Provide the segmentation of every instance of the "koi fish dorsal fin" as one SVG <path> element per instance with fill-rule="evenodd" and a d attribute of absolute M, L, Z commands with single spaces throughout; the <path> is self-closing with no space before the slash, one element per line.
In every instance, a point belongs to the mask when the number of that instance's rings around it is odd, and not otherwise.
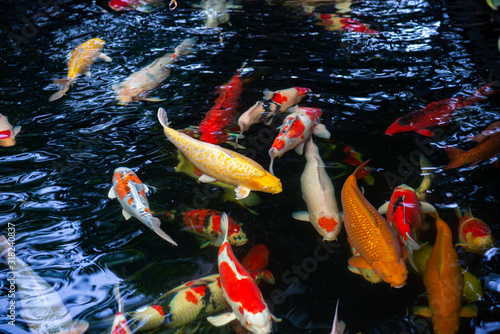
<path fill-rule="evenodd" d="M 390 203 L 391 202 L 387 202 L 385 203 L 381 206 L 379 207 L 378 212 L 381 214 L 386 214 L 388 209 L 388 207 Z"/>

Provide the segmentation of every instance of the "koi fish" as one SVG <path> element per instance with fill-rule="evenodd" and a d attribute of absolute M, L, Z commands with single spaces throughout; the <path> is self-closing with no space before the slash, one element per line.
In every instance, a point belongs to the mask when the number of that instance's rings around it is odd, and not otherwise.
<path fill-rule="evenodd" d="M 299 155 L 302 155 L 305 143 L 313 134 L 321 138 L 328 139 L 330 138 L 330 133 L 323 124 L 319 124 L 319 121 L 322 114 L 321 110 L 317 108 L 310 108 L 292 107 L 292 113 L 286 117 L 281 127 L 278 135 L 274 141 L 272 146 L 269 151 L 269 155 L 271 159 L 269 170 L 273 175 L 273 162 L 275 157 L 280 157 L 286 152 L 294 148 Z"/>
<path fill-rule="evenodd" d="M 256 103 L 239 117 L 238 122 L 240 129 L 240 134 L 248 130 L 252 124 L 263 122 L 267 125 L 271 124 L 272 119 L 271 117 L 279 113 L 285 112 L 290 107 L 298 103 L 312 91 L 308 88 L 302 87 L 295 87 L 273 92 L 266 90 L 263 93 L 264 95 L 262 100 Z"/>
<path fill-rule="evenodd" d="M 204 173 L 198 180 L 201 182 L 213 182 L 217 180 L 238 186 L 235 190 L 236 195 L 236 199 L 242 199 L 248 196 L 251 190 L 260 191 L 276 194 L 282 192 L 282 186 L 280 180 L 266 171 L 260 164 L 236 152 L 223 148 L 219 146 L 197 140 L 175 130 L 169 127 L 166 112 L 163 108 L 159 108 L 158 113 L 158 118 L 163 127 L 166 136 L 194 165 L 197 168 Z"/>
<path fill-rule="evenodd" d="M 464 308 L 461 307 L 461 297 L 464 284 L 460 269 L 458 257 L 452 243 L 452 235 L 449 227 L 444 221 L 436 216 L 436 228 L 437 232 L 435 244 L 428 260 L 424 274 L 424 284 L 428 293 L 429 307 L 419 308 L 414 308 L 414 313 L 423 316 L 432 317 L 434 333 L 438 334 L 447 333 L 458 333 L 460 321 L 460 316 L 475 316 L 474 311 L 470 307 Z"/>
<path fill-rule="evenodd" d="M 348 265 L 348 269 L 352 272 L 356 274 L 361 275 L 364 279 L 373 284 L 381 283 L 383 281 L 382 280 L 378 274 L 372 269 L 366 268 L 358 268 L 351 265 Z M 360 256 L 360 254 L 356 251 L 355 247 L 351 246 L 350 248 L 353 256 Z"/>
<path fill-rule="evenodd" d="M 252 332 L 262 334 L 270 333 L 272 328 L 272 321 L 281 321 L 271 313 L 257 285 L 249 273 L 236 258 L 228 241 L 228 222 L 227 215 L 223 215 L 221 226 L 224 233 L 224 241 L 220 247 L 218 257 L 218 264 L 223 295 L 227 302 L 232 307 L 232 312 L 228 312 L 217 316 L 211 316 L 207 317 L 208 321 L 217 327 L 222 326 L 236 319 L 247 329 Z"/>
<path fill-rule="evenodd" d="M 123 208 L 122 212 L 124 217 L 128 220 L 132 217 L 136 218 L 151 229 L 160 237 L 174 245 L 177 246 L 177 243 L 160 228 L 161 223 L 160 220 L 152 215 L 146 195 L 149 190 L 147 186 L 143 184 L 134 172 L 128 168 L 124 167 L 115 169 L 113 177 L 113 185 L 109 191 L 108 196 L 111 199 L 117 198 Z"/>
<path fill-rule="evenodd" d="M 301 188 L 303 197 L 307 205 L 308 211 L 301 211 L 293 213 L 293 218 L 305 221 L 309 221 L 326 241 L 331 241 L 336 240 L 341 229 L 343 220 L 338 207 L 333 184 L 325 170 L 324 163 L 319 154 L 318 149 L 311 137 L 306 145 L 306 158 L 307 162 L 303 173 L 301 177 Z"/>
<path fill-rule="evenodd" d="M 199 209 L 195 210 L 190 210 L 183 213 L 183 221 L 188 231 L 197 235 L 207 240 L 207 241 L 202 244 L 200 248 L 203 248 L 211 244 L 217 247 L 221 245 L 223 238 L 222 232 L 220 224 L 223 213 L 219 211 L 206 209 Z M 228 239 L 231 245 L 238 246 L 244 245 L 248 240 L 246 235 L 238 224 L 228 216 L 229 224 Z"/>
<path fill-rule="evenodd" d="M 102 53 L 105 41 L 99 38 L 93 38 L 79 45 L 72 52 L 68 54 L 68 73 L 66 79 L 59 79 L 54 81 L 54 84 L 62 86 L 62 89 L 50 96 L 49 101 L 53 101 L 58 99 L 65 95 L 65 94 L 81 74 L 84 74 L 91 78 L 90 68 L 95 61 L 99 58 L 107 62 L 112 62 L 111 58 Z"/>
<path fill-rule="evenodd" d="M 116 11 L 122 11 L 135 10 L 147 13 L 154 12 L 157 8 L 165 6 L 163 0 L 112 0 L 108 2 L 110 8 Z"/>
<path fill-rule="evenodd" d="M 115 297 L 118 304 L 118 311 L 114 319 L 111 330 L 110 334 L 133 334 L 127 322 L 126 318 L 124 314 L 124 304 L 119 289 L 119 285 L 116 285 L 113 292 L 114 292 Z"/>
<path fill-rule="evenodd" d="M 319 24 L 329 31 L 345 31 L 358 32 L 371 35 L 377 35 L 381 33 L 375 30 L 369 29 L 369 26 L 354 19 L 340 16 L 336 14 L 322 13 L 313 13 L 314 17 L 319 20 Z"/>
<path fill-rule="evenodd" d="M 21 315 L 26 321 L 30 329 L 34 333 L 80 334 L 86 332 L 89 326 L 87 322 L 79 320 L 75 321 L 72 317 L 55 289 L 36 273 L 23 261 L 15 255 L 15 248 L 11 246 L 4 236 L 0 236 L 0 252 L 7 262 L 13 274 L 19 295 L 21 304 Z"/>
<path fill-rule="evenodd" d="M 226 0 L 203 0 L 201 3 L 201 7 L 205 16 L 205 26 L 208 28 L 216 28 L 220 25 L 229 22 L 230 16 L 228 9 L 228 4 Z"/>
<path fill-rule="evenodd" d="M 344 224 L 348 237 L 349 243 L 359 252 L 360 256 L 354 256 L 349 259 L 349 265 L 359 268 L 364 268 L 373 269 L 385 282 L 390 283 L 391 287 L 400 288 L 406 284 L 407 272 L 402 253 L 396 233 L 389 224 L 383 217 L 368 201 L 361 192 L 357 184 L 358 172 L 370 161 L 368 160 L 357 168 L 355 172 L 347 178 L 342 189 L 341 194 L 342 206 L 344 210 Z"/>
<path fill-rule="evenodd" d="M 473 217 L 470 209 L 463 217 L 459 208 L 456 208 L 456 213 L 459 220 L 458 235 L 460 243 L 455 246 L 461 246 L 470 252 L 482 255 L 488 250 L 494 247 L 495 241 L 492 235 L 492 231 L 486 223 L 480 219 Z"/>
<path fill-rule="evenodd" d="M 259 244 L 252 247 L 247 253 L 241 262 L 242 266 L 246 269 L 258 284 L 261 278 L 267 283 L 272 285 L 275 284 L 275 280 L 273 274 L 265 268 L 268 266 L 269 258 L 269 251 L 264 244 Z"/>
<path fill-rule="evenodd" d="M 337 300 L 335 314 L 332 327 L 332 330 L 330 334 L 343 334 L 345 330 L 346 326 L 344 322 L 342 321 L 338 321 L 338 312 L 339 300 Z"/>
<path fill-rule="evenodd" d="M 422 213 L 435 212 L 437 211 L 431 204 L 424 202 L 420 202 L 414 189 L 404 184 L 402 184 L 395 189 L 389 201 L 383 205 L 377 210 L 382 214 L 386 214 L 387 220 L 392 227 L 396 231 L 401 244 L 405 246 L 408 251 L 408 260 L 416 270 L 417 268 L 413 260 L 413 251 L 419 249 L 418 239 L 422 220 Z"/>
<path fill-rule="evenodd" d="M 6 147 L 10 147 L 15 145 L 16 144 L 15 137 L 20 131 L 22 126 L 18 126 L 14 127 L 9 123 L 8 118 L 8 117 L 1 114 L 0 115 L 0 146 Z"/>
<path fill-rule="evenodd" d="M 227 135 L 223 132 L 224 128 L 230 124 L 235 118 L 238 105 L 238 100 L 243 88 L 244 81 L 241 76 L 243 68 L 240 68 L 229 82 L 223 85 L 218 87 L 219 96 L 215 101 L 215 105 L 206 114 L 199 126 L 199 130 L 201 133 L 200 140 L 214 144 L 220 144 L 227 141 Z"/>
<path fill-rule="evenodd" d="M 468 164 L 471 166 L 476 166 L 479 162 L 493 158 L 500 153 L 500 122 L 496 122 L 491 124 L 478 135 L 471 139 L 479 143 L 470 150 L 466 151 L 461 150 L 455 147 L 445 147 L 444 149 L 450 160 L 449 164 L 442 169 L 446 170 L 459 167 Z M 500 167 L 498 160 L 495 160 L 493 163 L 496 168 Z"/>
<path fill-rule="evenodd" d="M 119 101 L 118 104 L 125 105 L 130 102 L 135 101 L 140 101 L 144 100 L 153 102 L 164 101 L 156 97 L 148 97 L 149 92 L 159 86 L 171 73 L 172 64 L 176 62 L 179 56 L 183 56 L 188 55 L 192 52 L 192 48 L 195 43 L 195 39 L 185 39 L 180 45 L 175 48 L 174 53 L 168 53 L 157 59 L 153 62 L 140 70 L 132 74 L 123 81 L 121 83 L 113 85 L 112 88 L 116 93 L 116 99 Z"/>
<path fill-rule="evenodd" d="M 449 124 L 454 111 L 460 108 L 468 106 L 484 100 L 490 95 L 498 92 L 498 90 L 494 90 L 492 86 L 496 84 L 496 82 L 494 82 L 483 86 L 476 91 L 472 97 L 459 97 L 447 99 L 431 103 L 424 108 L 420 110 L 409 113 L 399 118 L 389 126 L 385 133 L 385 134 L 390 135 L 403 132 L 413 131 L 425 136 L 432 137 L 434 133 L 426 128 L 436 126 L 443 126 Z"/>

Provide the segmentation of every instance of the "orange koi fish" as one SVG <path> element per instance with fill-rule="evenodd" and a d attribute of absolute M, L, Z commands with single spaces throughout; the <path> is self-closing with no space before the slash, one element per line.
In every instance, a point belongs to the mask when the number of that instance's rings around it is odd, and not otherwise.
<path fill-rule="evenodd" d="M 407 272 L 402 253 L 396 233 L 389 224 L 383 217 L 368 201 L 361 192 L 357 184 L 359 177 L 358 173 L 370 161 L 368 160 L 357 168 L 355 172 L 347 178 L 342 189 L 341 194 L 342 206 L 344 210 L 344 224 L 348 237 L 349 243 L 359 252 L 360 256 L 354 256 L 349 259 L 349 265 L 358 268 L 362 268 L 373 269 L 382 279 L 393 287 L 400 288 L 406 284 Z"/>
<path fill-rule="evenodd" d="M 15 136 L 20 132 L 21 128 L 20 126 L 13 127 L 9 122 L 7 117 L 1 114 L 0 115 L 0 146 L 6 147 L 10 147 L 16 145 Z"/>
<path fill-rule="evenodd" d="M 62 89 L 52 95 L 49 99 L 49 101 L 53 101 L 62 97 L 69 89 L 81 74 L 84 74 L 90 77 L 90 68 L 95 61 L 99 58 L 109 62 L 113 60 L 101 52 L 104 46 L 105 41 L 99 38 L 95 38 L 87 41 L 76 47 L 77 48 L 68 55 L 68 73 L 66 79 L 55 80 L 54 84 L 62 85 Z"/>
<path fill-rule="evenodd" d="M 236 195 L 236 199 L 242 199 L 248 196 L 251 190 L 260 191 L 276 194 L 282 192 L 282 186 L 280 180 L 266 171 L 260 164 L 236 152 L 223 148 L 219 146 L 197 140 L 175 130 L 169 127 L 166 112 L 163 108 L 159 108 L 158 113 L 158 118 L 163 127 L 166 136 L 193 164 L 197 168 L 204 173 L 198 180 L 201 182 L 213 182 L 217 180 L 238 186 L 235 190 Z"/>
<path fill-rule="evenodd" d="M 492 235 L 492 231 L 486 223 L 480 219 L 473 217 L 471 211 L 466 212 L 463 217 L 460 209 L 456 208 L 456 213 L 459 218 L 458 236 L 460 243 L 456 246 L 461 246 L 470 252 L 482 255 L 488 250 L 494 247 L 495 241 Z"/>
<path fill-rule="evenodd" d="M 322 13 L 313 13 L 315 17 L 319 20 L 319 24 L 329 31 L 345 31 L 358 32 L 371 35 L 376 35 L 380 34 L 380 32 L 369 28 L 369 26 L 358 21 L 354 19 L 340 16 L 336 14 Z"/>
<path fill-rule="evenodd" d="M 114 319 L 111 330 L 110 334 L 133 334 L 127 322 L 126 318 L 124 314 L 124 305 L 119 289 L 119 284 L 114 289 L 114 294 L 118 304 L 118 311 Z"/>
<path fill-rule="evenodd" d="M 201 133 L 200 140 L 214 144 L 220 144 L 226 142 L 228 137 L 223 130 L 227 126 L 234 120 L 239 103 L 237 103 L 243 89 L 244 82 L 241 76 L 242 74 L 243 67 L 241 67 L 229 82 L 219 87 L 218 88 L 219 96 L 215 101 L 215 105 L 206 114 L 199 126 L 199 130 Z"/>
<path fill-rule="evenodd" d="M 480 161 L 491 159 L 500 153 L 500 122 L 495 122 L 490 125 L 478 135 L 471 139 L 479 143 L 475 147 L 467 151 L 464 151 L 454 147 L 445 147 L 444 149 L 450 160 L 449 164 L 442 169 L 446 170 L 459 167 L 468 164 L 471 166 L 476 166 Z M 493 163 L 496 168 L 500 167 L 498 160 L 495 160 Z"/>
<path fill-rule="evenodd" d="M 263 122 L 267 125 L 271 124 L 272 119 L 271 117 L 279 113 L 285 112 L 290 107 L 298 103 L 312 91 L 308 88 L 300 87 L 295 87 L 273 92 L 266 90 L 263 93 L 264 95 L 262 100 L 256 103 L 239 117 L 238 122 L 240 129 L 240 133 L 247 131 L 252 124 Z"/>
<path fill-rule="evenodd" d="M 281 321 L 271 313 L 257 285 L 249 273 L 236 258 L 229 243 L 227 238 L 228 232 L 228 219 L 224 214 L 221 224 L 224 235 L 224 241 L 219 249 L 218 262 L 220 276 L 220 280 L 224 297 L 232 309 L 232 311 L 216 316 L 207 317 L 207 320 L 215 326 L 222 326 L 236 319 L 247 329 L 254 333 L 271 333 L 272 325 L 272 321 Z"/>
<path fill-rule="evenodd" d="M 207 240 L 207 241 L 202 244 L 200 248 L 203 248 L 211 244 L 218 247 L 222 244 L 223 236 L 220 224 L 223 213 L 219 211 L 206 209 L 198 209 L 196 210 L 190 210 L 183 213 L 183 221 L 188 231 L 197 235 Z M 241 229 L 240 225 L 228 216 L 229 224 L 228 239 L 231 245 L 237 246 L 244 245 L 248 240 L 245 233 Z"/>
<path fill-rule="evenodd" d="M 452 243 L 452 235 L 449 227 L 444 221 L 436 217 L 436 228 L 437 232 L 435 244 L 428 260 L 424 274 L 424 284 L 427 290 L 429 303 L 429 308 L 415 308 L 414 313 L 424 316 L 431 316 L 435 334 L 447 334 L 458 333 L 460 321 L 460 316 L 474 316 L 473 311 L 469 308 L 461 310 L 461 299 L 464 283 L 461 273 L 457 254 Z"/>
<path fill-rule="evenodd" d="M 149 204 L 146 195 L 149 190 L 147 186 L 143 184 L 134 172 L 128 168 L 121 167 L 114 170 L 113 185 L 109 191 L 108 196 L 111 199 L 117 198 L 123 208 L 122 213 L 127 220 L 132 217 L 136 218 L 151 229 L 158 235 L 172 244 L 177 246 L 177 243 L 160 228 L 161 223 L 159 219 L 153 216 L 149 208 Z"/>
<path fill-rule="evenodd" d="M 264 269 L 268 266 L 269 258 L 269 251 L 264 244 L 259 244 L 252 247 L 245 256 L 241 262 L 242 266 L 248 271 L 257 283 L 262 279 L 269 284 L 274 284 L 275 280 L 273 274 L 266 269 Z"/>
<path fill-rule="evenodd" d="M 468 106 L 485 100 L 487 96 L 498 92 L 498 90 L 494 90 L 492 86 L 497 82 L 493 82 L 482 87 L 477 90 L 472 97 L 460 97 L 447 99 L 431 103 L 424 108 L 420 110 L 409 113 L 399 118 L 389 126 L 385 133 L 385 134 L 390 135 L 403 132 L 414 131 L 425 136 L 431 137 L 435 134 L 426 128 L 436 126 L 443 126 L 449 124 L 454 111 L 460 108 Z"/>

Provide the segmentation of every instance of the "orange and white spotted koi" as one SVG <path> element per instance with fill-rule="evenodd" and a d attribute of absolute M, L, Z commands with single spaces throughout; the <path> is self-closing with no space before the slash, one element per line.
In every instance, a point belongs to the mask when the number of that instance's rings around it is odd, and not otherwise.
<path fill-rule="evenodd" d="M 158 113 L 158 118 L 164 129 L 164 133 L 169 140 L 192 162 L 195 167 L 204 173 L 198 180 L 201 182 L 213 182 L 217 180 L 238 186 L 235 190 L 236 195 L 236 199 L 242 199 L 248 196 L 251 190 L 260 191 L 276 194 L 282 192 L 282 186 L 280 180 L 268 172 L 258 163 L 238 153 L 214 144 L 206 143 L 179 132 L 169 127 L 166 112 L 163 108 L 159 108 Z"/>
<path fill-rule="evenodd" d="M 113 177 L 113 184 L 107 196 L 112 199 L 117 198 L 123 209 L 122 214 L 127 220 L 133 217 L 135 217 L 161 237 L 172 244 L 177 246 L 177 243 L 160 228 L 161 223 L 159 219 L 153 216 L 150 210 L 146 194 L 149 190 L 147 186 L 143 184 L 134 172 L 128 168 L 124 167 L 115 169 Z"/>

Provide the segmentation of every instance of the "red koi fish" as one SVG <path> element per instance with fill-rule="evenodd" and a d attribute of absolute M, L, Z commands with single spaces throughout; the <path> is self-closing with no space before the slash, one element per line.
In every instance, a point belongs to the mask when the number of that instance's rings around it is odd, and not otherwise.
<path fill-rule="evenodd" d="M 239 103 L 237 103 L 243 89 L 244 82 L 241 76 L 243 67 L 241 67 L 229 82 L 222 86 L 218 87 L 219 96 L 215 101 L 215 105 L 207 112 L 205 117 L 199 125 L 199 130 L 201 133 L 200 140 L 214 144 L 219 144 L 227 142 L 227 134 L 223 133 L 224 128 L 230 124 L 234 120 Z"/>
<path fill-rule="evenodd" d="M 281 127 L 278 135 L 274 141 L 272 146 L 269 151 L 269 155 L 271 159 L 269 170 L 272 175 L 273 173 L 273 162 L 275 157 L 280 157 L 286 152 L 294 148 L 299 155 L 302 155 L 305 143 L 313 134 L 321 138 L 328 139 L 330 138 L 330 134 L 324 125 L 319 123 L 322 113 L 321 109 L 315 108 L 308 108 L 294 107 L 291 114 L 286 117 Z"/>
<path fill-rule="evenodd" d="M 496 122 L 491 124 L 478 135 L 471 139 L 479 143 L 474 147 L 468 151 L 464 151 L 454 147 L 445 147 L 444 149 L 450 160 L 449 164 L 442 169 L 446 170 L 460 167 L 467 164 L 471 166 L 476 166 L 480 161 L 491 159 L 500 153 L 500 122 Z M 493 163 L 496 168 L 500 167 L 500 162 L 496 159 Z"/>
<path fill-rule="evenodd" d="M 422 222 L 422 214 L 429 212 L 436 212 L 435 208 L 430 204 L 419 200 L 414 189 L 404 184 L 402 184 L 395 189 L 391 197 L 389 202 L 387 202 L 378 209 L 380 213 L 385 214 L 389 223 L 397 233 L 401 245 L 404 245 L 408 251 L 408 258 L 413 267 L 418 271 L 413 259 L 413 251 L 421 248 L 418 242 L 419 233 Z"/>
<path fill-rule="evenodd" d="M 207 240 L 207 241 L 202 244 L 200 248 L 203 248 L 211 244 L 218 247 L 222 244 L 223 236 L 220 224 L 223 213 L 219 211 L 206 209 L 199 209 L 193 210 L 186 211 L 183 215 L 183 221 L 188 231 L 197 235 Z M 228 239 L 231 245 L 239 246 L 245 244 L 248 240 L 241 228 L 234 220 L 228 217 L 229 224 Z"/>
<path fill-rule="evenodd" d="M 132 332 L 129 326 L 128 325 L 126 318 L 123 312 L 124 312 L 124 306 L 122 298 L 119 289 L 119 285 L 117 285 L 114 289 L 114 294 L 118 304 L 118 311 L 114 319 L 111 330 L 110 334 L 132 334 Z"/>
<path fill-rule="evenodd" d="M 257 283 L 262 279 L 269 284 L 274 284 L 275 282 L 274 275 L 266 269 L 264 269 L 268 266 L 269 258 L 269 251 L 264 244 L 259 244 L 252 247 L 245 256 L 241 262 L 242 266 L 248 271 Z"/>
<path fill-rule="evenodd" d="M 109 3 L 110 8 L 116 11 L 120 11 L 135 10 L 143 12 L 150 12 L 154 11 L 158 7 L 163 7 L 165 3 L 161 0 L 110 0 Z"/>
<path fill-rule="evenodd" d="M 457 208 L 456 213 L 459 218 L 458 236 L 460 243 L 456 246 L 461 246 L 470 252 L 482 255 L 488 250 L 494 247 L 495 241 L 492 235 L 492 231 L 486 223 L 480 219 L 473 217 L 470 210 L 462 216 L 461 210 Z"/>
<path fill-rule="evenodd" d="M 449 124 L 454 111 L 460 108 L 468 106 L 485 100 L 487 96 L 498 92 L 498 90 L 494 90 L 492 86 L 497 83 L 495 82 L 483 86 L 476 91 L 472 97 L 459 97 L 447 99 L 431 103 L 424 108 L 420 110 L 409 113 L 399 118 L 389 126 L 385 133 L 385 134 L 390 135 L 397 133 L 413 131 L 425 136 L 431 137 L 435 134 L 426 128 L 436 126 L 443 126 Z"/>
<path fill-rule="evenodd" d="M 1 114 L 0 115 L 0 146 L 6 147 L 10 147 L 15 145 L 16 141 L 15 140 L 15 136 L 20 132 L 21 128 L 20 126 L 13 127 L 9 122 L 7 117 Z"/>
<path fill-rule="evenodd" d="M 372 35 L 377 35 L 381 33 L 375 30 L 369 29 L 369 26 L 351 18 L 342 17 L 336 14 L 320 13 L 314 13 L 314 15 L 320 22 L 319 24 L 329 31 L 347 31 L 358 32 L 367 34 Z"/>
<path fill-rule="evenodd" d="M 218 264 L 223 294 L 227 302 L 231 307 L 233 311 L 216 316 L 207 317 L 207 320 L 215 326 L 222 326 L 236 319 L 247 329 L 254 333 L 259 333 L 263 334 L 270 333 L 272 328 L 272 321 L 282 321 L 272 315 L 256 283 L 248 272 L 236 258 L 234 254 L 227 238 L 228 234 L 228 220 L 226 215 L 223 215 L 221 224 L 224 235 L 224 241 L 219 249 L 218 260 Z"/>

